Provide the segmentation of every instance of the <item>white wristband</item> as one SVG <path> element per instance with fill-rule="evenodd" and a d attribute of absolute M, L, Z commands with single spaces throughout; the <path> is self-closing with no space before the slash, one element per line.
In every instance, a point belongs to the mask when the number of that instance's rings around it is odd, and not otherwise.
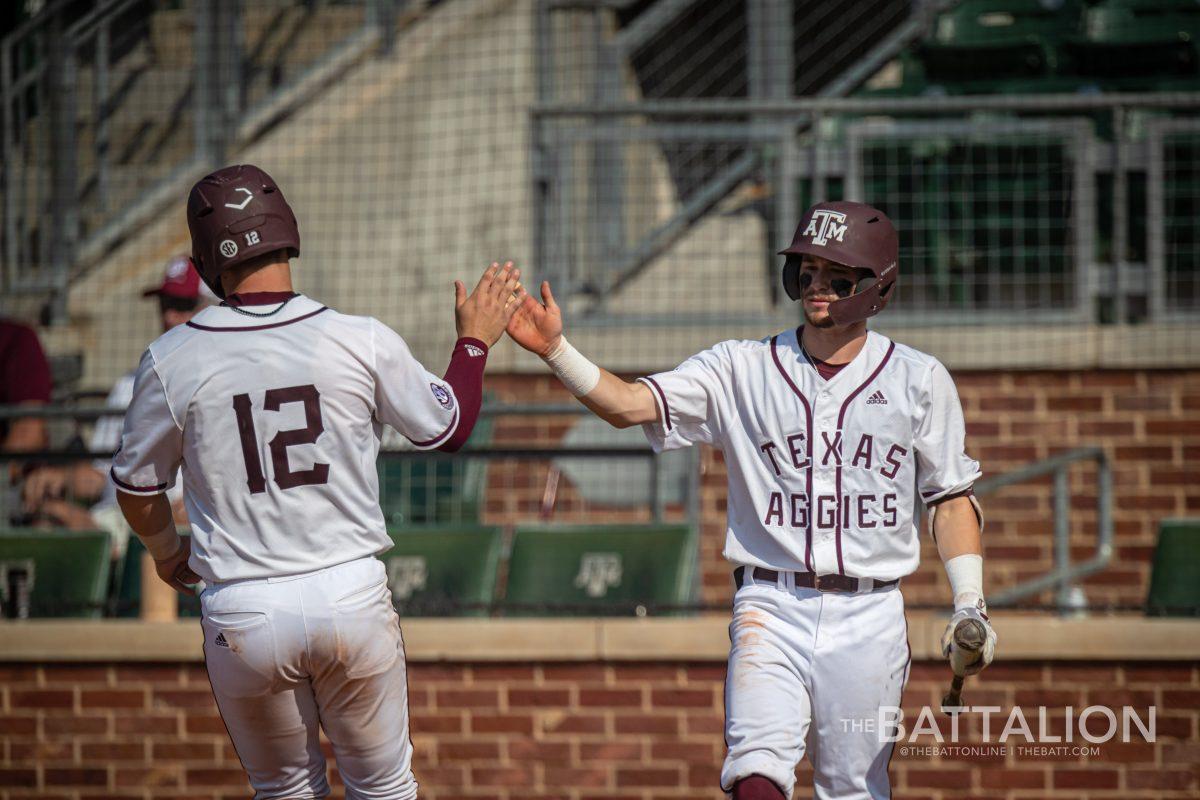
<path fill-rule="evenodd" d="M 983 598 L 983 579 L 982 556 L 978 554 L 964 554 L 947 560 L 944 566 L 951 585 L 956 610 L 965 607 L 975 607 Z"/>
<path fill-rule="evenodd" d="M 148 536 L 138 536 L 155 561 L 163 561 L 176 555 L 182 547 L 182 538 L 176 530 L 173 522 L 159 532 Z"/>
<path fill-rule="evenodd" d="M 566 340 L 565 336 L 560 336 L 559 343 L 543 358 L 561 381 L 576 397 L 585 396 L 595 389 L 600 380 L 600 368 L 582 355 Z"/>

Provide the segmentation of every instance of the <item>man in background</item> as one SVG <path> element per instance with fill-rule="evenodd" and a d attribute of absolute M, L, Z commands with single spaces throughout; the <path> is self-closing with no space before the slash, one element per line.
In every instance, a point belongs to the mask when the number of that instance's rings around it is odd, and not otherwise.
<path fill-rule="evenodd" d="M 109 459 L 92 461 L 82 461 L 60 466 L 44 466 L 30 473 L 25 482 L 22 493 L 24 512 L 37 524 L 76 530 L 108 530 L 112 542 L 114 558 L 123 555 L 129 531 L 117 507 L 114 489 L 108 478 Z M 170 259 L 160 284 L 148 288 L 141 294 L 145 298 L 157 298 L 162 332 L 185 323 L 209 303 L 209 295 L 187 255 L 178 255 Z M 123 412 L 98 419 L 88 444 L 91 452 L 114 452 L 120 443 L 124 412 L 132 399 L 135 371 L 130 371 L 116 381 L 105 401 L 108 407 Z M 168 494 L 177 523 L 186 524 L 181 488 L 175 488 Z"/>
<path fill-rule="evenodd" d="M 52 387 L 51 372 L 36 333 L 27 325 L 8 319 L 0 319 L 0 406 L 42 406 L 50 401 Z M 48 444 L 46 421 L 41 417 L 0 418 L 0 453 L 31 452 L 45 449 Z M 0 473 L 0 524 L 10 523 L 19 513 L 18 489 L 16 485 L 29 466 L 29 462 L 12 461 Z"/>
<path fill-rule="evenodd" d="M 49 402 L 52 388 L 50 369 L 35 331 L 27 325 L 8 319 L 0 319 L 0 405 L 7 406 L 16 405 L 39 406 Z M 0 452 L 26 452 L 44 449 L 47 445 L 47 438 L 45 420 L 39 417 L 0 419 Z"/>

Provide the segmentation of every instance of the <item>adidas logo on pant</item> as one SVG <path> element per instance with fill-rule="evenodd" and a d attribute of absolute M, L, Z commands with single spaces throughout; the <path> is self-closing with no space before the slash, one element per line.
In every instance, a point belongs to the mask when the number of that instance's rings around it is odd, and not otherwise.
<path fill-rule="evenodd" d="M 219 631 L 214 641 L 215 646 L 229 647 L 228 643 L 223 634 L 224 633 Z"/>

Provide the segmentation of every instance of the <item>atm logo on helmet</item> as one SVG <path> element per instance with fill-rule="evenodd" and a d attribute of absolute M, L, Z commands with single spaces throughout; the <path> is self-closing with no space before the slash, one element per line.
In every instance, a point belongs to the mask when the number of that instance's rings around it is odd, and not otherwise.
<path fill-rule="evenodd" d="M 844 213 L 828 210 L 815 210 L 806 228 L 803 235 L 812 237 L 813 244 L 824 246 L 831 239 L 835 239 L 839 242 L 843 242 L 843 238 L 847 230 L 846 217 Z"/>

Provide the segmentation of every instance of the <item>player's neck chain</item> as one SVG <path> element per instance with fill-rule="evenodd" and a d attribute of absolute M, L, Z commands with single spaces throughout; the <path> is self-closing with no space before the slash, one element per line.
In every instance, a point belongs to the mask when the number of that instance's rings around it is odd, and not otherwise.
<path fill-rule="evenodd" d="M 248 311 L 237 305 L 232 305 L 224 302 L 221 304 L 237 313 L 254 318 L 263 318 L 273 316 L 283 310 L 285 306 L 298 296 L 297 293 L 279 303 L 277 308 L 267 312 L 254 312 Z"/>

